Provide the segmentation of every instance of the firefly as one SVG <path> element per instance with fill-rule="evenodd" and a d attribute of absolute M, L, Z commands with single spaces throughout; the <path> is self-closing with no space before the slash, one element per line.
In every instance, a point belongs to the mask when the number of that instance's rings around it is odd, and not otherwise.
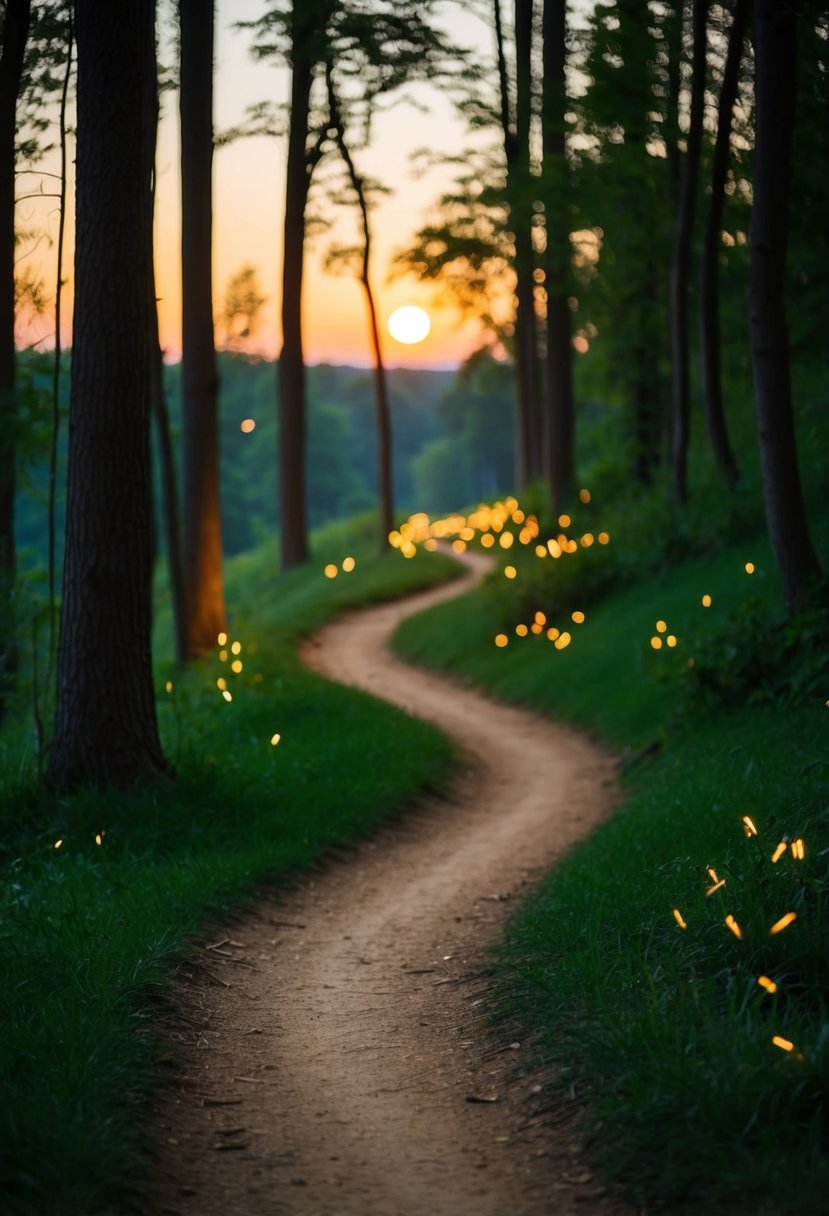
<path fill-rule="evenodd" d="M 673 914 L 674 918 L 679 927 L 684 930 L 687 929 L 687 924 L 683 918 L 680 912 L 677 908 L 673 908 Z"/>
<path fill-rule="evenodd" d="M 769 930 L 769 935 L 774 935 L 780 932 L 790 925 L 797 917 L 797 913 L 793 912 L 788 912 L 781 917 Z"/>
<path fill-rule="evenodd" d="M 706 593 L 701 596 L 701 603 L 703 607 L 710 607 L 712 603 L 712 598 L 710 594 Z"/>
<path fill-rule="evenodd" d="M 767 976 L 762 975 L 758 977 L 757 983 L 769 993 L 772 994 L 776 993 L 778 989 L 777 983 L 772 980 Z"/>
<path fill-rule="evenodd" d="M 725 917 L 725 924 L 735 936 L 739 939 L 743 937 L 743 932 L 733 916 L 730 914 Z"/>
<path fill-rule="evenodd" d="M 779 842 L 771 857 L 771 863 L 776 864 L 788 847 L 786 840 Z"/>
<path fill-rule="evenodd" d="M 799 838 L 791 843 L 791 850 L 792 858 L 796 860 L 805 860 L 805 842 Z"/>
<path fill-rule="evenodd" d="M 791 1052 L 794 1047 L 794 1043 L 780 1036 L 776 1035 L 772 1037 L 772 1043 L 779 1048 L 787 1052 Z"/>
<path fill-rule="evenodd" d="M 752 819 L 747 815 L 743 815 L 742 820 L 745 833 L 747 837 L 757 836 L 757 829 Z"/>
<path fill-rule="evenodd" d="M 347 556 L 342 563 L 342 570 L 346 573 L 352 572 L 355 568 L 356 562 L 353 556 Z"/>
<path fill-rule="evenodd" d="M 507 647 L 509 640 L 507 635 L 503 633 L 498 633 L 495 638 L 495 645 L 500 648 Z"/>
<path fill-rule="evenodd" d="M 281 738 L 281 734 L 277 732 L 271 738 L 270 742 L 273 747 L 279 744 Z"/>

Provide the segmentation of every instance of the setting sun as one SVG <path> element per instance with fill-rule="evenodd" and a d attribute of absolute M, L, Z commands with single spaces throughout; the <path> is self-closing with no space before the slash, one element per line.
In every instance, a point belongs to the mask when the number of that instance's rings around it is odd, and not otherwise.
<path fill-rule="evenodd" d="M 390 316 L 387 323 L 388 330 L 393 339 L 403 344 L 412 345 L 420 342 L 428 336 L 431 328 L 431 321 L 425 310 L 415 305 L 408 305 L 396 309 Z"/>

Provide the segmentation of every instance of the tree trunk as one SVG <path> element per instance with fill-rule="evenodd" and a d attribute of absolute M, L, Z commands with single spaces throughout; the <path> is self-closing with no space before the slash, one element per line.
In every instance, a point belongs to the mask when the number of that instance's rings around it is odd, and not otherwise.
<path fill-rule="evenodd" d="M 671 271 L 671 330 L 673 427 L 672 432 L 672 452 L 674 492 L 679 503 L 687 500 L 687 470 L 690 416 L 688 309 L 688 293 L 692 238 L 700 158 L 706 72 L 706 48 L 707 0 L 693 0 L 692 15 L 693 30 L 692 85 L 689 129 L 687 135 L 687 146 L 682 168 L 679 205 Z"/>
<path fill-rule="evenodd" d="M 499 85 L 500 114 L 505 157 L 507 206 L 511 224 L 515 231 L 515 259 L 516 281 L 514 331 L 515 390 L 516 394 L 515 429 L 515 474 L 517 486 L 522 487 L 532 479 L 533 447 L 532 440 L 535 410 L 535 391 L 533 377 L 533 363 L 527 359 L 528 337 L 527 317 L 534 314 L 531 277 L 527 294 L 527 279 L 518 271 L 519 263 L 527 260 L 526 249 L 530 236 L 529 231 L 519 251 L 521 221 L 512 198 L 519 152 L 504 45 L 500 0 L 493 0 L 493 9 Z M 534 326 L 528 333 L 534 345 Z"/>
<path fill-rule="evenodd" d="M 533 80 L 532 66 L 533 0 L 515 0 L 516 84 L 515 135 L 512 162 L 507 165 L 511 220 L 515 235 L 516 300 L 515 339 L 519 394 L 523 404 L 520 459 L 522 485 L 541 477 L 541 424 L 539 402 L 539 374 L 534 280 L 535 258 L 532 236 L 533 196 L 530 155 Z"/>
<path fill-rule="evenodd" d="M 180 116 L 181 120 L 182 258 L 182 441 L 184 477 L 183 534 L 187 657 L 195 660 L 215 648 L 217 635 L 226 628 L 222 567 L 217 394 L 218 387 L 214 343 L 212 287 L 212 153 L 213 4 L 200 0 L 180 0 L 181 60 Z"/>
<path fill-rule="evenodd" d="M 15 402 L 16 364 L 14 338 L 15 310 L 14 260 L 15 248 L 15 140 L 17 103 L 30 18 L 30 0 L 7 0 L 0 56 L 0 603 L 2 607 L 0 621 L 0 715 L 3 707 L 5 678 L 14 671 L 16 664 L 14 617 L 15 550 L 14 537 L 15 450 L 16 407 Z"/>
<path fill-rule="evenodd" d="M 150 385 L 151 412 L 155 423 L 161 479 L 161 495 L 173 628 L 174 652 L 176 662 L 183 665 L 188 657 L 184 577 L 181 555 L 181 541 L 180 518 L 175 470 L 175 463 L 167 400 L 164 387 L 163 354 L 159 344 L 157 306 L 153 276 L 152 319 Z"/>
<path fill-rule="evenodd" d="M 749 316 L 759 441 L 767 527 L 783 584 L 787 607 L 792 613 L 801 606 L 808 581 L 819 574 L 818 562 L 810 539 L 798 465 L 791 395 L 789 352 L 785 298 L 785 282 L 789 221 L 789 201 L 796 85 L 796 6 L 786 0 L 757 0 L 754 7 L 756 128 L 753 202 L 750 238 Z"/>
<path fill-rule="evenodd" d="M 545 0 L 543 14 L 543 145 L 546 182 L 545 201 L 547 227 L 546 276 L 547 300 L 547 422 L 548 445 L 547 462 L 553 512 L 557 515 L 563 510 L 571 492 L 573 480 L 574 413 L 572 379 L 571 316 L 568 301 L 568 287 L 570 256 L 568 190 L 565 125 L 566 99 L 565 66 L 566 0 Z"/>
<path fill-rule="evenodd" d="M 84 783 L 109 783 L 122 787 L 159 780 L 165 771 L 157 732 L 150 648 L 151 620 L 151 478 L 149 442 L 150 280 L 152 253 L 152 117 L 155 95 L 154 0 L 113 7 L 107 0 L 75 0 L 75 24 L 78 52 L 75 307 L 70 414 L 66 544 L 58 667 L 56 723 L 50 762 L 50 777 L 61 789 Z"/>
<path fill-rule="evenodd" d="M 278 363 L 280 478 L 280 507 L 282 567 L 286 571 L 308 559 L 306 488 L 306 391 L 301 316 L 306 204 L 310 182 L 306 148 L 309 129 L 310 96 L 313 68 L 309 47 L 314 17 L 294 0 L 293 13 L 292 74 L 289 135 L 286 174 L 286 199 L 284 227 L 282 295 L 283 344 Z"/>
<path fill-rule="evenodd" d="M 710 442 L 719 472 L 729 485 L 737 482 L 739 474 L 737 462 L 730 442 L 723 404 L 721 372 L 721 337 L 719 307 L 719 263 L 726 180 L 730 156 L 730 140 L 733 110 L 737 94 L 740 63 L 752 0 L 735 0 L 725 65 L 718 106 L 718 121 L 711 180 L 711 190 L 705 228 L 700 278 L 700 333 L 706 419 Z"/>
<path fill-rule="evenodd" d="M 370 277 L 371 251 L 371 233 L 364 180 L 357 170 L 347 142 L 341 110 L 335 90 L 330 63 L 326 68 L 326 74 L 331 128 L 357 198 L 363 238 L 360 278 L 367 304 L 374 358 L 374 389 L 377 424 L 377 453 L 379 536 L 381 553 L 387 551 L 390 533 L 394 526 L 394 506 L 392 460 L 392 431 L 387 376 L 384 362 L 375 302 Z"/>

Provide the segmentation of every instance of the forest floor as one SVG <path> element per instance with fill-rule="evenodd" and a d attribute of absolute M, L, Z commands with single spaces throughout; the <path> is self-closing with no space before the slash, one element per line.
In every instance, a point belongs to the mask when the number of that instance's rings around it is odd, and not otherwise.
<path fill-rule="evenodd" d="M 305 644 L 307 665 L 332 679 L 360 687 L 436 724 L 456 741 L 461 757 L 452 789 L 423 801 L 396 824 L 258 904 L 209 941 L 180 970 L 176 1048 L 182 1071 L 156 1104 L 159 1158 L 145 1198 L 152 1211 L 190 1216 L 536 1216 L 549 1212 L 607 1216 L 628 1211 L 591 1173 L 575 1120 L 579 1094 L 551 1101 L 544 1076 L 521 1070 L 530 1044 L 512 1041 L 509 1027 L 486 1028 L 489 948 L 517 901 L 573 843 L 606 817 L 618 798 L 613 757 L 573 730 L 487 699 L 481 693 L 399 662 L 385 642 L 403 617 L 469 589 L 489 559 L 468 555 L 469 577 L 401 601 L 345 616 Z M 388 763 L 394 765 L 394 738 L 390 736 Z"/>

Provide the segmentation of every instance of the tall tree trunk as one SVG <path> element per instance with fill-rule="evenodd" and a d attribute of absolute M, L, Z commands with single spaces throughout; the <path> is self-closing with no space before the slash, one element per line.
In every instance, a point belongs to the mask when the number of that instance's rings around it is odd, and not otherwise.
<path fill-rule="evenodd" d="M 306 387 L 302 337 L 301 308 L 304 256 L 305 214 L 310 181 L 306 147 L 309 130 L 310 94 L 313 71 L 310 43 L 314 17 L 295 0 L 293 6 L 292 73 L 289 134 L 286 173 L 286 200 L 284 226 L 282 291 L 282 318 L 283 344 L 278 363 L 280 478 L 280 505 L 282 568 L 286 571 L 308 559 L 306 489 Z"/>
<path fill-rule="evenodd" d="M 151 477 L 149 439 L 150 295 L 148 289 L 152 256 L 152 153 L 151 118 L 155 104 L 154 1 L 145 0 L 118 7 L 105 0 L 75 0 L 75 25 L 78 51 L 75 300 L 63 604 L 59 646 L 56 720 L 50 763 L 50 777 L 61 788 L 92 782 L 123 787 L 160 780 L 165 768 L 157 731 L 151 660 Z"/>
<path fill-rule="evenodd" d="M 342 115 L 329 63 L 326 69 L 330 122 L 340 154 L 344 162 L 358 202 L 363 240 L 360 276 L 368 310 L 374 363 L 374 390 L 377 424 L 377 455 L 379 536 L 381 553 L 388 548 L 389 535 L 394 526 L 394 505 L 392 459 L 392 430 L 387 377 L 370 274 L 371 256 L 371 236 L 365 182 L 357 170 L 347 142 Z"/>
<path fill-rule="evenodd" d="M 529 296 L 526 290 L 526 277 L 522 277 L 518 269 L 519 262 L 526 261 L 527 235 L 519 252 L 519 230 L 521 222 L 512 199 L 516 176 L 516 167 L 519 156 L 518 139 L 513 111 L 505 50 L 500 0 L 493 0 L 493 9 L 499 88 L 500 115 L 506 167 L 507 204 L 516 242 L 515 259 L 516 280 L 514 334 L 515 385 L 516 399 L 515 424 L 515 474 L 518 487 L 526 485 L 532 478 L 534 417 L 536 412 L 532 364 L 527 361 L 528 339 L 527 317 L 534 314 L 531 277 Z M 534 326 L 529 332 L 534 344 Z"/>
<path fill-rule="evenodd" d="M 218 387 L 214 341 L 212 287 L 212 166 L 213 144 L 212 103 L 214 5 L 203 0 L 180 0 L 181 58 L 180 116 L 181 122 L 182 256 L 182 441 L 184 474 L 183 531 L 187 658 L 195 659 L 215 648 L 217 635 L 226 628 L 222 567 L 217 394 Z"/>
<path fill-rule="evenodd" d="M 523 483 L 540 478 L 542 471 L 540 400 L 534 272 L 536 262 L 532 239 L 533 181 L 531 174 L 530 143 L 533 86 L 532 47 L 534 0 L 515 0 L 516 84 L 515 135 L 513 163 L 508 165 L 511 221 L 515 236 L 516 301 L 515 340 L 519 390 L 523 403 L 522 451 L 521 456 Z"/>
<path fill-rule="evenodd" d="M 719 472 L 727 483 L 734 484 L 739 476 L 738 465 L 730 442 L 723 404 L 721 369 L 721 338 L 719 304 L 719 263 L 726 180 L 730 156 L 730 141 L 733 111 L 738 89 L 740 64 L 752 0 L 735 0 L 725 65 L 718 106 L 718 123 L 711 178 L 711 190 L 705 228 L 700 276 L 700 333 L 706 419 L 710 442 Z"/>
<path fill-rule="evenodd" d="M 789 222 L 789 202 L 796 86 L 796 5 L 788 0 L 756 0 L 754 11 L 755 59 L 756 139 L 750 245 L 749 314 L 759 442 L 767 526 L 783 584 L 787 606 L 791 613 L 800 608 L 808 581 L 820 572 L 810 538 L 799 472 L 791 397 L 789 352 L 785 296 L 785 283 Z"/>
<path fill-rule="evenodd" d="M 0 646 L 0 715 L 4 704 L 3 685 L 16 666 L 16 653 L 14 643 L 14 595 L 15 561 L 14 524 L 16 407 L 15 402 L 16 364 L 14 339 L 15 307 L 14 257 L 15 253 L 15 147 L 16 111 L 30 18 L 30 0 L 7 0 L 0 56 L 0 603 L 2 607 Z"/>
<path fill-rule="evenodd" d="M 545 201 L 547 227 L 546 276 L 547 300 L 547 398 L 546 406 L 548 442 L 547 466 L 550 483 L 552 509 L 556 515 L 564 508 L 572 489 L 573 477 L 574 415 L 572 373 L 571 317 L 568 301 L 568 284 L 570 261 L 568 173 L 565 130 L 566 95 L 565 70 L 566 0 L 544 0 L 543 19 L 543 145 L 546 182 Z"/>
<path fill-rule="evenodd" d="M 692 13 L 693 39 L 690 121 L 681 177 L 680 196 L 671 272 L 671 343 L 672 365 L 672 455 L 674 492 L 679 503 L 687 500 L 687 468 L 689 441 L 690 409 L 688 310 L 688 293 L 691 250 L 701 147 L 706 65 L 707 0 L 693 0 Z"/>
<path fill-rule="evenodd" d="M 155 278 L 154 273 L 151 284 L 152 298 L 150 357 L 150 397 L 151 411 L 155 424 L 161 480 L 161 497 L 173 627 L 174 655 L 177 663 L 183 664 L 188 658 L 184 576 L 181 554 L 181 539 L 180 518 L 175 468 L 175 462 L 168 407 L 164 384 L 163 353 L 159 343 L 157 303 L 155 292 Z"/>

